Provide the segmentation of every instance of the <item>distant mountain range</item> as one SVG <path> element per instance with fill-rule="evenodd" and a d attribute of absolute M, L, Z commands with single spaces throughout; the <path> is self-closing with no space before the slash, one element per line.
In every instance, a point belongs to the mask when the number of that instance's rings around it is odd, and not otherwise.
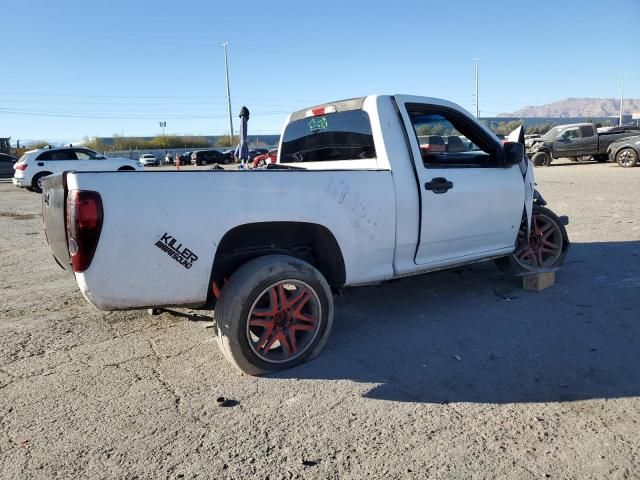
<path fill-rule="evenodd" d="M 617 117 L 619 114 L 620 100 L 611 98 L 569 98 L 540 106 L 527 106 L 512 113 L 502 113 L 497 116 L 501 117 L 582 117 L 586 118 L 591 117 Z M 624 99 L 624 114 L 631 114 L 640 112 L 640 99 Z"/>

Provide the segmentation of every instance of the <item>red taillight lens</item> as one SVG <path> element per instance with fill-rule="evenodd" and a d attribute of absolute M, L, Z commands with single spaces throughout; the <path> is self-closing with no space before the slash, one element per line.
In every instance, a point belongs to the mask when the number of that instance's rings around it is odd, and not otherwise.
<path fill-rule="evenodd" d="M 25 163 L 18 163 L 14 165 L 14 169 L 16 170 L 20 170 L 22 171 L 26 170 L 26 169 L 28 165 Z"/>
<path fill-rule="evenodd" d="M 93 191 L 86 191 L 70 190 L 67 196 L 67 216 L 66 221 L 68 245 L 72 265 L 74 272 L 84 272 L 90 265 L 97 246 L 103 221 L 103 209 L 100 194 Z"/>

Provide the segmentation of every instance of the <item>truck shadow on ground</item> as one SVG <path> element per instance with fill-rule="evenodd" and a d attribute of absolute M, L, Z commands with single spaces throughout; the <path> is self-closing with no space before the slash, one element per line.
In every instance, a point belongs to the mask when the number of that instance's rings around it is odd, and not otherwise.
<path fill-rule="evenodd" d="M 410 278 L 379 286 L 354 289 L 338 299 L 333 332 L 325 350 L 317 359 L 300 367 L 277 374 L 276 378 L 345 379 L 374 384 L 364 396 L 371 399 L 434 403 L 465 402 L 499 403 L 569 401 L 586 399 L 640 396 L 640 241 L 574 244 L 563 267 L 557 274 L 556 285 L 540 293 L 523 291 L 519 282 L 508 279 L 490 263 Z"/>

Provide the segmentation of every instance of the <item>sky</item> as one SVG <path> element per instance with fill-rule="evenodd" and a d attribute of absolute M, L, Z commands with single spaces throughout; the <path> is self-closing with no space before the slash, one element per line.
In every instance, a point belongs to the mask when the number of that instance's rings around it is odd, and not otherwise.
<path fill-rule="evenodd" d="M 167 121 L 166 134 L 220 135 L 228 132 L 223 42 L 228 42 L 230 85 L 234 127 L 237 133 L 239 109 L 245 104 L 251 112 L 248 131 L 252 135 L 279 133 L 288 113 L 323 102 L 366 95 L 403 93 L 445 98 L 475 112 L 474 58 L 479 58 L 480 114 L 486 117 L 571 97 L 620 97 L 621 76 L 625 78 L 626 98 L 640 98 L 640 0 L 541 0 L 524 2 L 519 0 L 377 1 L 304 1 L 126 0 L 0 0 L 3 14 L 3 60 L 0 78 L 0 135 L 25 140 L 72 141 L 88 136 L 109 136 L 115 133 L 127 136 L 159 135 L 159 121 Z"/>

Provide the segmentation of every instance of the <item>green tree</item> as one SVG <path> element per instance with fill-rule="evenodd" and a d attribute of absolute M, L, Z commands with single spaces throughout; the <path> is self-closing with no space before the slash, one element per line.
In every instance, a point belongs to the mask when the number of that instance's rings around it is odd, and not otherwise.
<path fill-rule="evenodd" d="M 219 137 L 216 141 L 216 146 L 223 147 L 231 147 L 236 146 L 239 142 L 239 136 L 233 136 L 233 140 L 231 142 L 228 136 L 221 136 L 223 137 Z"/>
<path fill-rule="evenodd" d="M 517 128 L 522 125 L 522 120 L 513 120 L 506 122 L 500 122 L 492 127 L 494 133 L 502 135 L 508 135 Z"/>
<path fill-rule="evenodd" d="M 539 134 L 541 135 L 547 133 L 554 126 L 549 122 L 548 122 L 540 124 L 534 125 L 527 127 L 526 132 L 528 134 Z"/>
<path fill-rule="evenodd" d="M 434 123 L 429 125 L 419 125 L 416 129 L 418 136 L 438 135 L 440 136 L 457 134 L 448 124 L 442 123 Z"/>

